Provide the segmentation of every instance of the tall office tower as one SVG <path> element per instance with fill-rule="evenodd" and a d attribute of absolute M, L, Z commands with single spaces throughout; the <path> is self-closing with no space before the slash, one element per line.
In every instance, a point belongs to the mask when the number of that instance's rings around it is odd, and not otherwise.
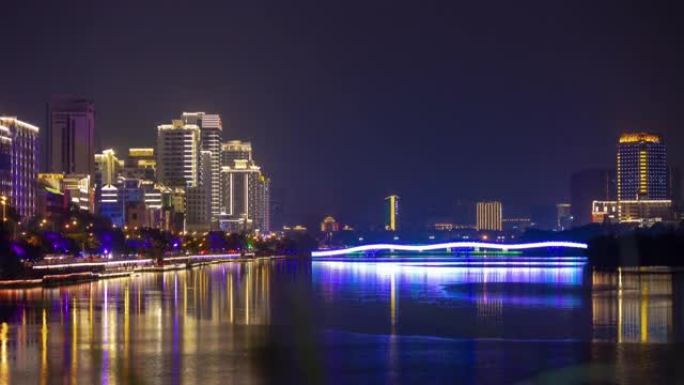
<path fill-rule="evenodd" d="M 234 161 L 233 167 L 225 166 L 221 167 L 221 201 L 219 221 L 220 228 L 225 231 L 234 232 L 246 231 L 254 228 L 255 215 L 257 208 L 257 192 L 259 179 L 261 175 L 260 168 L 247 160 L 242 159 Z"/>
<path fill-rule="evenodd" d="M 199 178 L 200 146 L 200 128 L 194 124 L 185 124 L 180 120 L 173 120 L 172 124 L 164 124 L 158 126 L 157 144 L 157 180 L 162 184 L 168 187 L 175 188 L 186 188 L 198 186 Z"/>
<path fill-rule="evenodd" d="M 592 203 L 595 201 L 610 201 L 616 199 L 616 181 L 615 170 L 599 169 L 587 169 L 572 174 L 570 180 L 571 213 L 573 217 L 573 224 L 576 226 L 581 226 L 592 223 Z"/>
<path fill-rule="evenodd" d="M 210 162 L 208 165 L 208 172 L 204 178 L 202 186 L 206 195 L 206 202 L 209 206 L 208 213 L 211 223 L 218 223 L 220 191 L 219 185 L 221 161 L 221 138 L 223 128 L 221 119 L 218 114 L 207 114 L 203 112 L 183 112 L 181 119 L 186 124 L 194 124 L 200 127 L 201 133 L 201 151 L 208 151 Z"/>
<path fill-rule="evenodd" d="M 398 195 L 390 195 L 385 198 L 385 231 L 397 231 L 399 227 L 399 201 L 400 199 Z"/>
<path fill-rule="evenodd" d="M 485 230 L 502 231 L 502 204 L 498 201 L 488 201 L 486 202 L 477 202 L 476 207 L 476 226 L 477 230 Z"/>
<path fill-rule="evenodd" d="M 233 140 L 225 142 L 221 146 L 221 166 L 232 167 L 235 160 L 243 160 L 252 161 L 252 147 L 250 142 L 243 142 L 239 140 Z"/>
<path fill-rule="evenodd" d="M 211 190 L 211 182 L 213 158 L 213 154 L 209 151 L 200 151 L 200 163 L 198 179 L 198 185 L 196 186 L 187 188 L 187 193 L 186 197 L 187 201 L 186 211 L 187 219 L 187 229 L 195 231 L 204 231 L 211 230 L 212 221 L 210 216 L 211 210 L 211 201 L 212 197 Z M 216 223 L 218 226 L 218 219 Z"/>
<path fill-rule="evenodd" d="M 94 172 L 95 136 L 95 114 L 94 103 L 90 100 L 68 96 L 60 96 L 52 99 L 48 105 L 47 130 L 44 151 L 45 171 L 50 172 L 59 172 L 67 174 L 85 174 L 93 176 Z"/>
<path fill-rule="evenodd" d="M 121 172 L 124 165 L 123 161 L 119 160 L 114 150 L 108 149 L 99 154 L 95 154 L 95 185 L 100 187 L 117 183 L 117 178 Z"/>
<path fill-rule="evenodd" d="M 620 136 L 617 151 L 617 203 L 619 222 L 634 222 L 642 224 L 647 224 L 666 219 L 671 219 L 672 203 L 670 199 L 668 188 L 668 170 L 665 145 L 660 135 L 639 132 L 635 133 L 625 133 Z"/>
<path fill-rule="evenodd" d="M 156 160 L 154 150 L 154 148 L 130 148 L 125 162 L 123 174 L 126 178 L 133 179 L 148 180 L 152 181 L 156 180 Z"/>
<path fill-rule="evenodd" d="M 661 136 L 653 134 L 640 133 L 623 133 L 619 139 L 617 155 L 617 184 L 618 200 L 669 200 L 667 184 L 668 171 L 665 146 Z"/>
<path fill-rule="evenodd" d="M 557 203 L 556 206 L 556 212 L 557 216 L 556 221 L 556 230 L 561 231 L 567 230 L 571 228 L 573 224 L 573 217 L 571 213 L 571 204 L 567 203 Z"/>
<path fill-rule="evenodd" d="M 0 192 L 21 218 L 33 216 L 36 211 L 36 182 L 38 167 L 37 153 L 39 128 L 14 117 L 0 117 Z"/>
<path fill-rule="evenodd" d="M 260 174 L 257 181 L 256 191 L 255 218 L 255 228 L 263 233 L 270 232 L 271 227 L 270 204 L 270 179 L 264 175 Z"/>

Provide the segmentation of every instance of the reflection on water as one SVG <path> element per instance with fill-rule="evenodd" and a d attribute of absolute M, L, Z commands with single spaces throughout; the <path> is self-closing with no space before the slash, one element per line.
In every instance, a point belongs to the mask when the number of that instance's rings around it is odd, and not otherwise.
<path fill-rule="evenodd" d="M 1 291 L 0 296 L 4 304 L 15 304 L 9 320 L 0 326 L 0 384 L 34 382 L 45 384 L 58 382 L 76 384 L 134 382 L 157 383 L 159 378 L 171 379 L 178 383 L 192 383 L 203 378 L 202 370 L 222 370 L 216 359 L 233 359 L 220 365 L 244 366 L 244 360 L 222 354 L 226 345 L 235 344 L 234 338 L 250 338 L 239 332 L 225 332 L 229 326 L 266 325 L 270 319 L 269 277 L 271 269 L 270 264 L 254 262 L 243 264 L 227 264 L 211 268 L 143 275 L 128 279 L 108 280 L 61 288 Z M 218 355 L 207 360 L 213 352 Z"/>
<path fill-rule="evenodd" d="M 0 384 L 21 383 L 53 384 L 132 383 L 140 384 L 349 382 L 398 383 L 425 382 L 510 382 L 556 376 L 563 368 L 570 368 L 586 382 L 659 381 L 671 376 L 683 377 L 674 363 L 681 357 L 677 343 L 683 342 L 682 296 L 684 288 L 682 275 L 665 272 L 592 272 L 582 259 L 559 259 L 551 262 L 531 259 L 484 261 L 407 259 L 396 261 L 282 261 L 221 264 L 185 271 L 149 274 L 59 288 L 0 291 L 0 380 Z"/>
<path fill-rule="evenodd" d="M 670 342 L 672 338 L 672 321 L 673 299 L 672 274 L 668 273 L 624 273 L 620 268 L 617 273 L 607 273 L 593 272 L 592 279 L 593 292 L 592 297 L 592 306 L 594 337 L 599 340 L 608 340 L 620 343 L 659 343 Z"/>

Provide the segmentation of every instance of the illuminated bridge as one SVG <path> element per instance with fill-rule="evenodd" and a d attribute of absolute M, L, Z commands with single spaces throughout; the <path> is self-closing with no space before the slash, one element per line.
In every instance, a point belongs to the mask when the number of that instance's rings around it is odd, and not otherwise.
<path fill-rule="evenodd" d="M 312 257 L 326 257 L 339 256 L 363 252 L 396 251 L 419 252 L 441 250 L 451 251 L 449 250 L 463 249 L 467 250 L 474 249 L 488 249 L 504 251 L 509 251 L 548 248 L 577 249 L 587 249 L 587 244 L 583 243 L 560 241 L 548 241 L 546 242 L 541 242 L 514 244 L 504 244 L 480 242 L 453 242 L 424 245 L 381 244 L 372 244 L 332 250 L 320 250 L 312 252 Z"/>

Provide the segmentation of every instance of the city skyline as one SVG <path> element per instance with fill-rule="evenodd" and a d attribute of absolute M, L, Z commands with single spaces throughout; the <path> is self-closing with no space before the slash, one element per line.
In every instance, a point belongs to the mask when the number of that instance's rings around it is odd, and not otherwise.
<path fill-rule="evenodd" d="M 584 7 L 580 4 L 536 4 L 533 8 L 502 5 L 496 11 L 482 4 L 442 4 L 424 8 L 406 3 L 393 4 L 391 13 L 381 4 L 350 3 L 295 7 L 276 2 L 254 9 L 244 5 L 216 4 L 209 13 L 202 7 L 168 3 L 124 4 L 96 7 L 88 3 L 31 5 L 31 0 L 23 5 L 9 4 L 0 36 L 15 36 L 5 46 L 16 58 L 2 63 L 0 111 L 45 128 L 45 103 L 53 94 L 70 93 L 91 98 L 96 102 L 99 149 L 147 146 L 154 144 L 154 128 L 180 111 L 211 111 L 224 117 L 224 134 L 252 142 L 259 153 L 259 161 L 275 181 L 288 181 L 293 187 L 283 193 L 290 221 L 318 223 L 325 212 L 341 213 L 358 223 L 378 221 L 377 199 L 393 192 L 402 196 L 404 218 L 425 218 L 456 200 L 501 199 L 511 210 L 540 201 L 549 205 L 568 200 L 567 185 L 572 172 L 593 167 L 613 167 L 614 140 L 622 131 L 645 130 L 659 132 L 672 147 L 684 143 L 684 117 L 678 101 L 684 82 L 679 69 L 684 65 L 677 43 L 682 36 L 676 12 L 666 7 L 623 6 L 607 3 Z M 169 20 L 205 20 L 190 28 L 163 34 Z M 671 164 L 684 166 L 684 153 L 672 153 Z M 190 55 L 180 56 L 178 47 L 193 47 Z"/>

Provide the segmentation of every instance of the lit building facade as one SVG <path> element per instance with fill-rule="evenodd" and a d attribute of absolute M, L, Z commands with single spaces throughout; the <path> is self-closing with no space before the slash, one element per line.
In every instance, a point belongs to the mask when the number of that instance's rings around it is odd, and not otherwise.
<path fill-rule="evenodd" d="M 399 203 L 400 199 L 398 195 L 394 195 L 385 196 L 385 230 L 393 232 L 399 230 Z"/>
<path fill-rule="evenodd" d="M 618 145 L 617 160 L 617 190 L 618 200 L 668 200 L 668 171 L 665 146 L 661 136 L 647 133 L 627 133 L 620 136 Z"/>
<path fill-rule="evenodd" d="M 340 229 L 339 224 L 335 219 L 335 218 L 331 216 L 327 216 L 322 221 L 320 226 L 321 232 L 327 233 L 338 232 Z"/>
<path fill-rule="evenodd" d="M 118 159 L 114 150 L 109 149 L 95 155 L 95 183 L 99 186 L 113 185 L 117 182 L 117 178 L 123 170 L 124 162 Z"/>
<path fill-rule="evenodd" d="M 209 114 L 202 112 L 183 112 L 181 119 L 185 124 L 193 124 L 200 127 L 200 151 L 208 157 L 204 160 L 202 180 L 201 184 L 204 202 L 208 207 L 201 221 L 206 222 L 208 217 L 211 223 L 217 223 L 219 213 L 220 187 L 221 147 L 222 133 L 223 127 L 220 115 L 216 114 Z"/>
<path fill-rule="evenodd" d="M 225 231 L 236 232 L 251 230 L 255 229 L 255 220 L 257 216 L 258 204 L 257 194 L 259 181 L 261 176 L 261 172 L 259 167 L 245 160 L 235 160 L 233 167 L 229 167 L 225 166 L 221 168 L 221 214 L 219 218 L 220 228 Z"/>
<path fill-rule="evenodd" d="M 477 230 L 502 231 L 502 204 L 498 201 L 488 201 L 486 202 L 476 202 L 476 226 Z"/>
<path fill-rule="evenodd" d="M 180 188 L 197 187 L 199 180 L 200 144 L 200 127 L 194 124 L 186 124 L 181 120 L 175 120 L 170 124 L 158 125 L 157 140 L 157 179 L 161 184 L 173 188 Z"/>
<path fill-rule="evenodd" d="M 669 195 L 668 170 L 665 145 L 661 136 L 648 133 L 638 132 L 622 134 L 619 139 L 617 154 L 617 206 L 619 222 L 647 224 L 656 221 L 672 219 L 672 203 Z"/>
<path fill-rule="evenodd" d="M 153 181 L 156 180 L 156 161 L 154 148 L 130 148 L 124 166 L 123 174 L 126 178 L 133 179 L 149 180 Z"/>
<path fill-rule="evenodd" d="M 94 171 L 95 139 L 95 112 L 94 103 L 90 100 L 68 96 L 61 96 L 52 98 L 48 105 L 48 123 L 44 150 L 45 168 L 48 172 L 56 173 L 93 175 Z"/>
<path fill-rule="evenodd" d="M 250 162 L 252 161 L 252 146 L 250 142 L 245 142 L 238 140 L 234 140 L 225 142 L 221 146 L 221 166 L 232 167 L 235 160 L 246 160 Z"/>
<path fill-rule="evenodd" d="M 67 175 L 62 175 L 61 183 L 61 190 L 64 194 L 67 201 L 81 210 L 92 212 L 94 212 L 95 200 L 93 185 L 91 176 L 86 174 L 69 174 Z M 60 175 L 62 174 L 50 174 L 53 175 Z"/>
<path fill-rule="evenodd" d="M 14 117 L 0 117 L 0 193 L 16 211 L 20 217 L 25 218 L 35 215 L 36 211 L 36 181 L 38 169 L 38 162 L 37 155 L 39 128 Z"/>
<path fill-rule="evenodd" d="M 99 214 L 110 219 L 113 225 L 119 227 L 124 227 L 124 196 L 122 190 L 116 186 L 109 184 L 99 188 L 98 201 Z"/>
<path fill-rule="evenodd" d="M 271 218 L 270 201 L 271 197 L 270 190 L 270 180 L 263 173 L 259 175 L 257 182 L 255 213 L 255 228 L 262 232 L 262 233 L 271 231 Z"/>

